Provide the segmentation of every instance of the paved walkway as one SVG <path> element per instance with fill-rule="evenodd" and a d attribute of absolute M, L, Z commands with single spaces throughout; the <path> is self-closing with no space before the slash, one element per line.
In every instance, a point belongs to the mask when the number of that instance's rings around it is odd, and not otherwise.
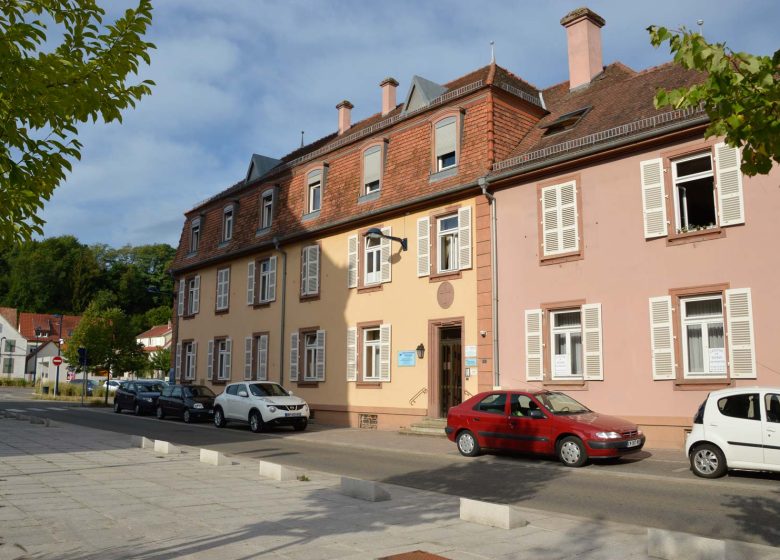
<path fill-rule="evenodd" d="M 599 522 L 520 509 L 530 524 L 520 529 L 504 530 L 460 521 L 458 498 L 384 484 L 393 498 L 388 502 L 367 502 L 339 494 L 340 477 L 317 472 L 305 472 L 305 479 L 280 482 L 259 478 L 257 461 L 233 457 L 230 466 L 214 467 L 199 462 L 198 449 L 184 448 L 181 455 L 164 455 L 147 449 L 131 448 L 128 436 L 56 422 L 49 427 L 0 417 L 0 560 L 21 558 L 82 559 L 208 559 L 367 560 L 420 551 L 439 556 L 410 555 L 405 558 L 488 559 L 647 559 L 646 529 L 633 526 Z M 324 433 L 337 443 L 359 445 L 363 431 L 317 430 L 299 437 L 315 438 Z M 409 445 L 438 445 L 439 441 L 396 435 L 411 441 Z M 364 437 L 382 438 L 381 431 Z M 352 442 L 334 440 L 350 435 Z"/>

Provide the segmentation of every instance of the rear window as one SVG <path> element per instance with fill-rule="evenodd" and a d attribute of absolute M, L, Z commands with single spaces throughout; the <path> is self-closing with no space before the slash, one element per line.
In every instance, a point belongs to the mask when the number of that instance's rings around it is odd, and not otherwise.
<path fill-rule="evenodd" d="M 207 397 L 212 398 L 216 395 L 208 387 L 202 386 L 193 386 L 191 387 L 185 387 L 184 390 L 185 395 L 189 397 Z"/>
<path fill-rule="evenodd" d="M 719 410 L 722 415 L 735 418 L 755 420 L 760 420 L 759 397 L 758 393 L 748 393 L 733 395 L 722 398 L 717 401 L 717 405 Z"/>
<path fill-rule="evenodd" d="M 162 396 L 167 397 L 171 396 L 171 392 L 172 388 L 171 387 L 167 387 L 163 390 L 162 395 Z"/>
<path fill-rule="evenodd" d="M 504 414 L 505 409 L 506 397 L 507 397 L 505 393 L 493 394 L 487 396 L 474 407 L 474 410 L 487 413 L 498 414 Z"/>

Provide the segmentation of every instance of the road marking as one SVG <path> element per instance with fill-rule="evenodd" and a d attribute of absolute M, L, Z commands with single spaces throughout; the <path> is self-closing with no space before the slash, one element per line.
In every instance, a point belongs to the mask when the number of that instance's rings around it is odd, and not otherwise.
<path fill-rule="evenodd" d="M 47 410 L 48 409 L 40 408 L 34 408 L 33 407 L 25 409 L 29 411 L 34 411 L 39 412 Z"/>
<path fill-rule="evenodd" d="M 24 412 L 24 410 L 20 409 L 9 408 L 4 410 L 6 410 L 6 411 L 18 413 Z"/>
<path fill-rule="evenodd" d="M 683 467 L 683 468 L 674 469 L 672 472 L 683 472 L 688 471 L 691 469 L 687 467 Z"/>
<path fill-rule="evenodd" d="M 55 407 L 51 407 L 46 409 L 46 410 L 57 411 L 65 411 L 69 410 L 69 408 Z"/>

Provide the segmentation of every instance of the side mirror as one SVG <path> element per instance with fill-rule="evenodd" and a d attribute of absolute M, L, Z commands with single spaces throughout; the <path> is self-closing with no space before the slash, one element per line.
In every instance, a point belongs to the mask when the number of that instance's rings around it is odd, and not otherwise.
<path fill-rule="evenodd" d="M 288 391 L 288 395 L 290 396 L 294 396 L 294 393 L 292 391 Z"/>
<path fill-rule="evenodd" d="M 238 396 L 243 397 L 248 397 L 248 393 L 247 392 L 242 390 L 238 392 Z"/>
<path fill-rule="evenodd" d="M 535 419 L 544 419 L 545 417 L 541 410 L 537 409 L 530 409 L 528 413 L 528 417 Z"/>

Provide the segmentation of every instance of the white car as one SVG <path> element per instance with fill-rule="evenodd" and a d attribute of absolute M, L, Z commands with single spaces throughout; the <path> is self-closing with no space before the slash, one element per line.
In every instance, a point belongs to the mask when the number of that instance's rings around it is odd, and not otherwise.
<path fill-rule="evenodd" d="M 122 382 L 123 381 L 113 380 L 104 381 L 100 384 L 104 389 L 107 385 L 108 386 L 108 390 L 110 394 L 113 394 L 121 384 Z"/>
<path fill-rule="evenodd" d="M 280 385 L 272 382 L 240 382 L 227 385 L 224 392 L 217 396 L 214 402 L 214 423 L 216 427 L 221 428 L 225 426 L 228 421 L 238 421 L 248 423 L 251 431 L 258 433 L 264 430 L 267 425 L 292 425 L 296 431 L 306 430 L 310 413 L 307 403 L 301 398 L 294 396 Z"/>
<path fill-rule="evenodd" d="M 690 460 L 691 468 L 696 475 L 706 478 L 716 478 L 724 475 L 728 469 L 742 469 L 780 472 L 780 388 L 746 387 L 720 390 L 710 393 L 694 417 L 692 430 L 686 440 L 685 451 Z"/>

